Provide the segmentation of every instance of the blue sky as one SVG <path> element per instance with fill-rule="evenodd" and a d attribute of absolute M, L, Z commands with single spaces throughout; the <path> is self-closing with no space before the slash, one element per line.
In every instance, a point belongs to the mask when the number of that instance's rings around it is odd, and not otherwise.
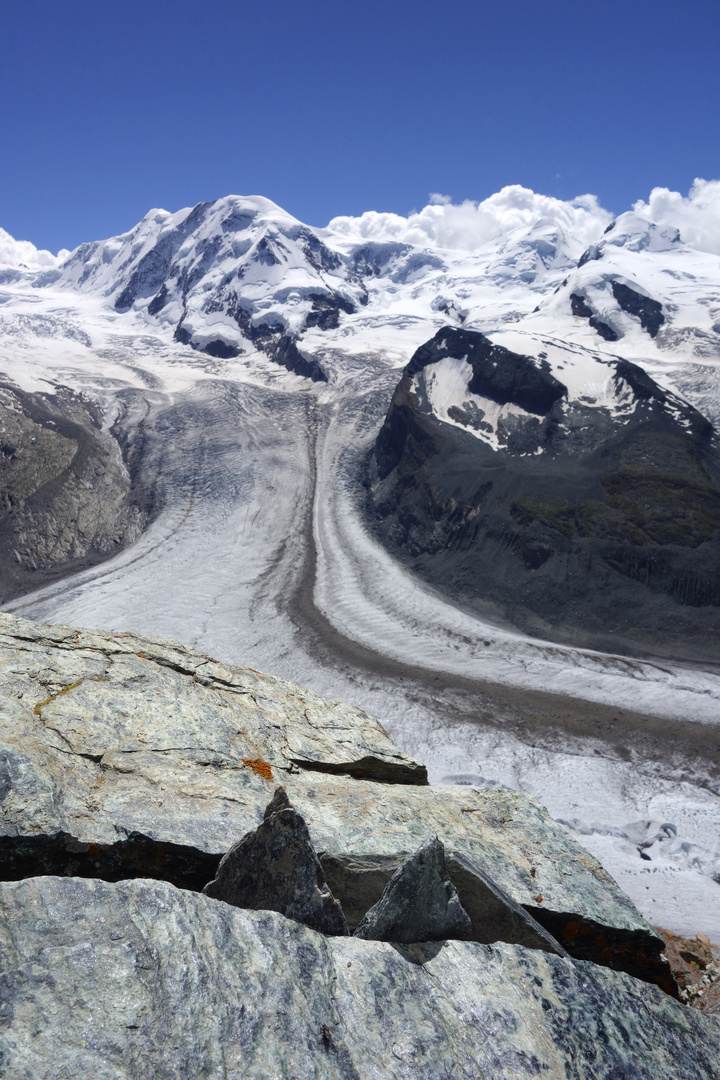
<path fill-rule="evenodd" d="M 431 191 L 477 201 L 514 182 L 565 199 L 591 191 L 612 212 L 622 212 L 657 185 L 687 193 L 694 177 L 720 178 L 720 3 L 716 0 L 606 0 L 602 5 L 574 0 L 416 3 L 264 0 L 262 4 L 233 0 L 0 0 L 0 225 L 13 235 L 54 250 L 127 230 L 153 205 L 172 210 L 229 193 L 266 195 L 309 224 L 324 225 L 332 216 L 374 209 L 403 213 L 423 207 Z"/>

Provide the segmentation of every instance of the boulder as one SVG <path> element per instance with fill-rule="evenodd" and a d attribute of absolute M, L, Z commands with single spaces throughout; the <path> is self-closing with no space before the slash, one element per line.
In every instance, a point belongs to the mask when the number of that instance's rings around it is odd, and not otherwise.
<path fill-rule="evenodd" d="M 230 849 L 220 862 L 215 879 L 203 888 L 203 894 L 240 908 L 275 911 L 327 935 L 347 934 L 348 930 L 342 909 L 329 890 L 303 818 L 291 806 L 283 788 L 279 787 L 266 809 L 263 822 Z"/>
<path fill-rule="evenodd" d="M 395 873 L 386 886 L 380 899 L 366 914 L 355 931 L 355 936 L 369 940 L 390 941 L 407 944 L 448 939 L 464 940 L 471 937 L 472 927 L 470 918 L 460 902 L 457 892 L 448 875 L 443 845 L 435 835 L 417 850 Z"/>
<path fill-rule="evenodd" d="M 0 1056 L 5 1080 L 44 1080 L 84 1076 L 107 1080 L 310 1080 L 472 1080 L 581 1077 L 585 1080 L 659 1080 L 711 1080 L 720 1074 L 720 1025 L 713 1019 L 622 973 L 514 945 L 453 941 L 406 945 L 322 935 L 274 912 L 241 910 L 159 881 L 135 880 L 115 884 L 91 879 L 45 877 L 0 884 Z"/>

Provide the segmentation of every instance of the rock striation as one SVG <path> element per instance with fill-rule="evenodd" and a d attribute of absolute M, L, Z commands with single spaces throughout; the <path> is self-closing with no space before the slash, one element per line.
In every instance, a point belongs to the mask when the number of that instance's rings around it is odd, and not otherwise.
<path fill-rule="evenodd" d="M 480 1080 L 581 1077 L 585 1080 L 713 1080 L 720 1073 L 720 1024 L 625 974 L 514 945 L 451 941 L 408 946 L 323 935 L 271 911 L 246 911 L 160 881 L 139 880 L 114 883 L 74 878 L 42 877 L 0 885 L 0 954 L 2 958 L 0 1056 L 5 1080 L 45 1080 L 82 1076 L 126 1080 L 234 1080 Z"/>

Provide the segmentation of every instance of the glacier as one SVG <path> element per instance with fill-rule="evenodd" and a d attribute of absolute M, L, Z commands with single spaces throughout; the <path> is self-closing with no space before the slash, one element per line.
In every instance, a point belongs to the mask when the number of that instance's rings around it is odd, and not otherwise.
<path fill-rule="evenodd" d="M 363 513 L 362 463 L 373 443 L 404 367 L 417 348 L 446 326 L 478 330 L 497 343 L 543 359 L 567 388 L 569 401 L 589 401 L 623 419 L 629 405 L 609 384 L 608 361 L 629 359 L 717 426 L 720 421 L 720 266 L 713 244 L 689 246 L 670 220 L 651 221 L 648 204 L 613 219 L 593 205 L 540 205 L 515 193 L 489 208 L 463 248 L 464 216 L 437 204 L 412 221 L 369 215 L 311 229 L 262 197 L 229 197 L 172 214 L 154 209 L 129 233 L 53 257 L 0 238 L 0 384 L 32 394 L 55 395 L 64 387 L 101 410 L 103 430 L 143 440 L 137 467 L 155 493 L 155 510 L 140 538 L 110 558 L 5 600 L 4 609 L 33 619 L 171 636 L 227 661 L 268 670 L 379 715 L 399 746 L 428 764 L 432 783 L 505 786 L 531 791 L 598 857 L 649 920 L 686 934 L 720 935 L 720 785 L 714 768 L 720 713 L 718 666 L 604 652 L 543 640 L 471 611 L 415 577 L 378 542 Z M 470 400 L 461 362 L 434 371 L 428 391 L 433 411 L 444 423 L 459 424 L 448 411 Z M 474 432 L 501 454 L 497 420 L 479 398 L 489 428 Z M 656 309 L 664 316 L 652 335 L 643 324 Z M 612 329 L 613 339 L 600 334 L 590 319 Z"/>

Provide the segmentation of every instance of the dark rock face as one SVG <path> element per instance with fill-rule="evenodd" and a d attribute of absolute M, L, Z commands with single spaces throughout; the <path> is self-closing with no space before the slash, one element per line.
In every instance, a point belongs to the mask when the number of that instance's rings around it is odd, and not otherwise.
<path fill-rule="evenodd" d="M 305 322 L 306 327 L 316 326 L 322 330 L 336 329 L 339 324 L 339 317 L 341 312 L 348 314 L 354 313 L 355 309 L 354 305 L 344 298 L 338 295 L 311 294 L 312 309 Z"/>
<path fill-rule="evenodd" d="M 620 336 L 613 327 L 598 318 L 584 296 L 578 293 L 572 293 L 570 296 L 572 314 L 577 317 L 588 319 L 589 324 L 604 340 L 611 341 L 616 341 L 620 339 Z M 579 265 L 583 265 L 582 259 Z M 598 258 L 601 256 L 593 256 Z"/>
<path fill-rule="evenodd" d="M 415 373 L 445 356 L 472 357 L 476 337 L 482 373 L 488 349 L 484 338 L 469 331 L 447 329 L 419 349 L 404 372 L 375 445 L 370 467 L 369 510 L 379 537 L 425 579 L 487 616 L 504 619 L 530 633 L 606 650 L 716 660 L 720 647 L 720 457 L 711 424 L 695 409 L 658 385 L 643 369 L 626 361 L 607 360 L 615 385 L 627 401 L 621 423 L 607 411 L 565 399 L 559 383 L 525 358 L 512 354 L 500 360 L 519 369 L 521 382 L 542 387 L 525 406 L 553 400 L 545 415 L 532 414 L 502 433 L 505 443 L 497 451 L 469 433 L 441 421 L 413 389 Z M 493 400 L 521 400 L 497 391 Z"/>
<path fill-rule="evenodd" d="M 366 914 L 355 931 L 355 936 L 370 940 L 393 941 L 406 944 L 449 939 L 468 940 L 471 936 L 472 928 L 470 918 L 460 903 L 457 891 L 448 877 L 443 844 L 435 837 L 426 843 L 397 870 L 386 887 L 380 900 Z"/>
<path fill-rule="evenodd" d="M 586 318 L 590 319 L 593 315 L 593 310 L 588 304 L 585 297 L 577 293 L 572 293 L 570 297 L 572 314 L 577 317 Z"/>
<path fill-rule="evenodd" d="M 0 550 L 0 602 L 102 561 L 137 540 L 147 520 L 142 489 L 133 481 L 114 434 L 103 429 L 101 412 L 82 397 L 60 389 L 56 394 L 27 393 L 7 383 L 0 387 Z"/>
<path fill-rule="evenodd" d="M 296 374 L 310 379 L 315 382 L 327 382 L 327 376 L 317 359 L 303 355 L 292 338 L 284 336 L 279 341 L 275 347 L 270 349 L 270 353 L 274 361 Z"/>
<path fill-rule="evenodd" d="M 413 377 L 425 368 L 447 357 L 467 360 L 473 372 L 468 388 L 470 392 L 487 398 L 501 405 L 512 403 L 532 414 L 545 417 L 567 393 L 566 387 L 551 374 L 547 365 L 494 344 L 482 334 L 453 327 L 445 327 L 432 339 L 418 349 L 405 369 L 388 414 L 376 441 L 375 454 L 379 476 L 382 480 L 399 464 L 407 448 L 407 434 L 412 425 L 412 404 L 409 397 Z"/>
<path fill-rule="evenodd" d="M 613 342 L 620 340 L 620 336 L 609 324 L 602 321 L 593 315 L 589 318 L 589 323 L 604 340 Z"/>
<path fill-rule="evenodd" d="M 234 346 L 228 344 L 220 339 L 216 339 L 209 342 L 204 346 L 203 350 L 206 354 L 219 359 L 229 359 L 240 355 L 240 349 Z"/>
<path fill-rule="evenodd" d="M 638 318 L 643 328 L 654 338 L 665 321 L 662 311 L 662 305 L 657 301 L 639 293 L 623 283 L 612 281 L 612 287 L 613 295 L 622 309 L 628 313 Z"/>
<path fill-rule="evenodd" d="M 403 377 L 412 377 L 424 368 L 445 357 L 466 358 L 473 372 L 468 388 L 470 392 L 490 399 L 501 405 L 512 403 L 531 413 L 543 416 L 567 393 L 567 388 L 552 375 L 548 365 L 529 357 L 514 353 L 501 346 L 493 344 L 484 334 L 446 326 L 431 341 L 418 349 L 403 373 Z"/>
<path fill-rule="evenodd" d="M 596 261 L 602 259 L 602 247 L 598 244 L 592 244 L 583 254 L 578 263 L 578 269 L 590 261 Z"/>
<path fill-rule="evenodd" d="M 276 911 L 313 929 L 329 935 L 346 935 L 348 931 L 342 909 L 330 892 L 306 825 L 301 815 L 291 807 L 284 789 L 280 786 L 266 809 L 263 822 L 254 833 L 249 833 L 229 850 L 220 863 L 216 878 L 202 889 L 206 895 L 241 908 Z"/>
<path fill-rule="evenodd" d="M 589 961 L 609 967 L 613 970 L 631 973 L 634 977 L 659 986 L 668 994 L 674 997 L 678 997 L 678 986 L 673 972 L 665 957 L 658 952 L 656 944 L 647 934 L 632 932 L 618 935 L 613 929 L 598 925 L 592 920 L 569 913 L 563 913 L 546 910 L 537 905 L 526 905 L 526 911 L 576 959 Z"/>
<path fill-rule="evenodd" d="M 81 841 L 64 831 L 33 835 L 3 835 L 4 821 L 0 826 L 0 862 L 2 879 L 8 881 L 38 876 L 68 876 L 101 879 L 111 882 L 150 877 L 173 884 L 178 888 L 200 892 L 210 876 L 217 873 L 220 856 L 192 847 L 166 841 L 160 842 L 140 832 L 130 832 L 126 838 L 112 843 L 90 843 Z M 19 787 L 23 780 L 22 771 L 26 763 L 11 751 L 0 751 L 0 804 L 7 792 Z"/>

